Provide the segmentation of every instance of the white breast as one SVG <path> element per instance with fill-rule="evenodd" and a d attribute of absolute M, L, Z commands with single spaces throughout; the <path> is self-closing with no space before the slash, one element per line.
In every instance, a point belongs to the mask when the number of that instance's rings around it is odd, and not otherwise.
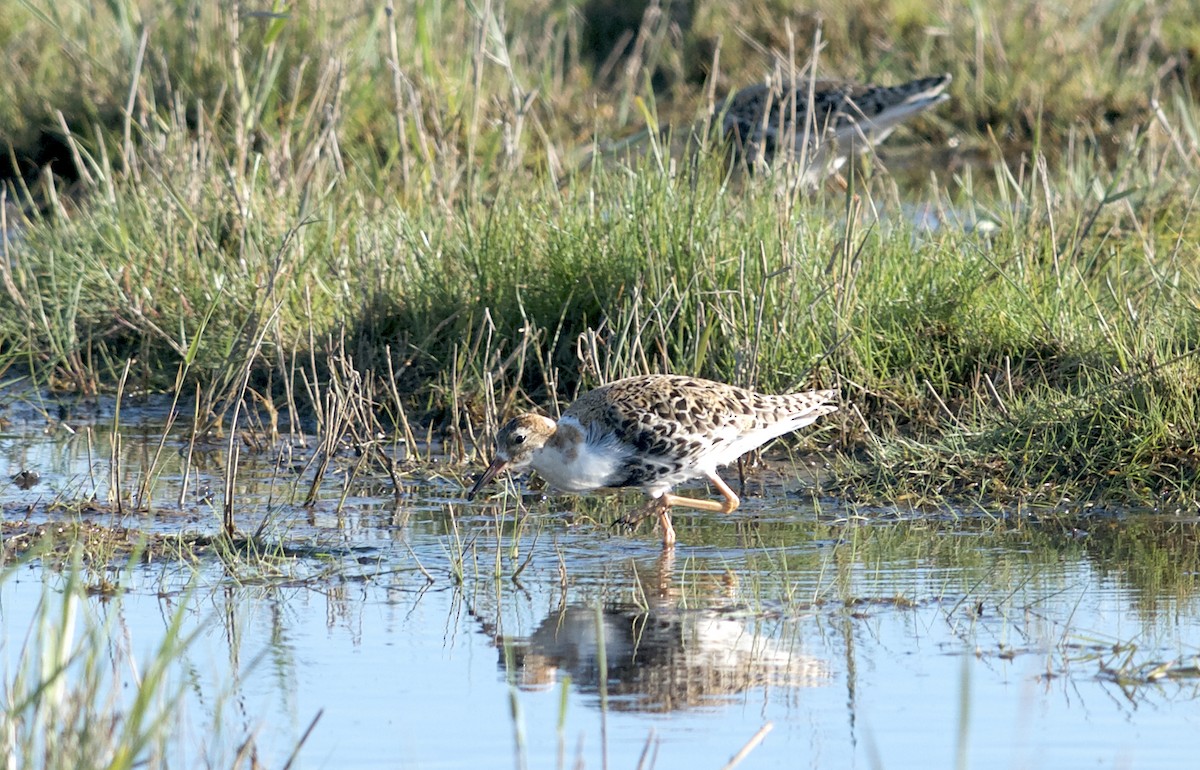
<path fill-rule="evenodd" d="M 581 493 L 608 486 L 615 480 L 624 462 L 627 452 L 619 442 L 607 441 L 595 444 L 585 440 L 562 448 L 548 445 L 536 454 L 532 461 L 532 467 L 553 486 L 566 492 Z M 587 432 L 573 416 L 565 416 L 559 420 L 559 426 L 570 426 L 576 428 L 579 436 L 586 436 Z"/>

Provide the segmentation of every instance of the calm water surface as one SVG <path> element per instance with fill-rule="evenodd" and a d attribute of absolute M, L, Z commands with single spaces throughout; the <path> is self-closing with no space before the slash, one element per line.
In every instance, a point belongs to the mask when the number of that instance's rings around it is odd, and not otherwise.
<path fill-rule="evenodd" d="M 178 767 L 226 766 L 241 746 L 265 767 L 282 767 L 299 744 L 295 767 L 475 768 L 480 767 L 721 768 L 764 727 L 771 728 L 739 767 L 1177 767 L 1192 764 L 1200 713 L 1196 676 L 1145 677 L 1156 663 L 1184 672 L 1200 650 L 1194 570 L 1176 556 L 1196 549 L 1192 523 L 1105 517 L 1083 532 L 1030 520 L 1019 526 L 881 511 L 865 520 L 767 484 L 734 517 L 679 515 L 676 525 L 682 544 L 665 557 L 654 531 L 616 532 L 606 526 L 632 499 L 569 500 L 504 494 L 467 506 L 460 487 L 429 468 L 413 471 L 399 507 L 378 475 L 347 481 L 354 457 L 339 457 L 315 507 L 297 505 L 311 479 L 310 449 L 294 448 L 281 463 L 279 452 L 243 457 L 237 487 L 243 528 L 253 529 L 266 517 L 268 536 L 313 550 L 272 570 L 226 569 L 210 557 L 195 575 L 175 564 L 140 566 L 121 575 L 127 590 L 120 600 L 87 599 L 89 614 L 113 623 L 107 656 L 147 658 L 180 605 L 197 636 L 173 673 L 186 693 L 173 747 Z M 101 408 L 95 420 L 75 419 L 70 431 L 25 418 L 0 431 L 0 497 L 5 522 L 75 516 L 112 524 L 110 515 L 56 513 L 53 500 L 107 499 L 112 484 L 110 431 Z M 124 431 L 119 478 L 126 491 L 153 477 L 146 494 L 161 512 L 127 516 L 123 523 L 153 531 L 215 531 L 225 457 L 218 447 L 187 459 L 186 445 L 173 439 L 155 464 L 156 428 Z M 0 583 L 0 660 L 8 682 L 46 587 L 61 587 L 62 575 L 30 563 Z M 25 490 L 9 479 L 32 468 L 40 482 Z M 1125 533 L 1144 525 L 1147 536 L 1127 541 Z"/>

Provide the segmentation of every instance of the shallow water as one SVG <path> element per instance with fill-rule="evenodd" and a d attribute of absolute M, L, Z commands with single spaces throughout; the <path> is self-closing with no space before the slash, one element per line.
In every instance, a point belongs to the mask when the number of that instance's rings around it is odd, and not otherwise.
<path fill-rule="evenodd" d="M 1000 524 L 977 518 L 875 512 L 863 519 L 769 481 L 756 485 L 737 516 L 678 515 L 679 547 L 665 556 L 653 530 L 623 533 L 606 526 L 637 498 L 516 498 L 496 485 L 491 500 L 467 505 L 458 486 L 432 469 L 412 469 L 399 507 L 377 474 L 350 479 L 352 452 L 339 457 L 315 507 L 297 505 L 311 478 L 310 449 L 241 456 L 238 478 L 239 522 L 310 550 L 273 568 L 225 567 L 209 556 L 196 575 L 174 563 L 141 565 L 122 571 L 123 597 L 86 599 L 90 614 L 114 624 L 105 658 L 146 657 L 182 605 L 185 627 L 199 632 L 172 674 L 187 685 L 172 744 L 173 767 L 228 766 L 240 747 L 265 767 L 282 767 L 299 745 L 296 767 L 638 767 L 703 767 L 720 768 L 766 726 L 770 729 L 740 767 L 1174 767 L 1191 763 L 1199 678 L 1187 673 L 1200 649 L 1195 526 L 1192 522 L 1107 515 L 1080 529 L 1026 515 Z M 0 434 L 0 497 L 5 521 L 75 517 L 112 524 L 112 513 L 68 513 L 49 504 L 90 495 L 106 501 L 112 481 L 109 431 L 103 406 L 94 418 L 46 431 L 35 417 L 16 421 Z M 186 445 L 173 438 L 151 472 L 158 436 L 149 428 L 122 432 L 120 484 L 132 491 L 149 475 L 159 513 L 125 515 L 123 523 L 153 531 L 216 531 L 225 457 L 219 448 L 188 464 Z M 9 682 L 47 584 L 53 597 L 65 577 L 36 563 L 20 567 L 0 584 L 1 664 Z M 27 468 L 39 471 L 39 483 L 23 490 L 8 479 Z M 1170 664 L 1156 681 L 1147 675 L 1156 664 Z M 178 503 L 185 470 L 190 489 Z"/>

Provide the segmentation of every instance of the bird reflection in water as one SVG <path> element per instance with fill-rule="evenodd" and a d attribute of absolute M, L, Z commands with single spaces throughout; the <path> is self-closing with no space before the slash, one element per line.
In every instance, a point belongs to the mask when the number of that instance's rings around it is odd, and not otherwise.
<path fill-rule="evenodd" d="M 566 674 L 581 692 L 598 694 L 601 680 L 600 637 L 602 632 L 607 674 L 608 705 L 611 709 L 661 713 L 713 704 L 757 687 L 812 687 L 827 683 L 830 678 L 827 662 L 799 651 L 796 639 L 771 625 L 780 622 L 738 606 L 694 608 L 682 608 L 670 585 L 672 554 L 661 557 L 651 575 L 640 574 L 647 593 L 647 606 L 625 603 L 587 604 L 566 604 L 547 616 L 529 637 L 503 639 L 500 668 L 513 667 L 512 678 L 523 690 L 548 689 Z"/>

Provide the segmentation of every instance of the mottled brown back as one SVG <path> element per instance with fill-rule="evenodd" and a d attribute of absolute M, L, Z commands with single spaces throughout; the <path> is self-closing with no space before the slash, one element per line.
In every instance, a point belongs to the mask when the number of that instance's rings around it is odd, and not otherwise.
<path fill-rule="evenodd" d="M 748 437 L 767 434 L 756 446 L 787 430 L 786 424 L 792 417 L 815 410 L 821 413 L 835 410 L 836 391 L 831 390 L 782 395 L 766 395 L 723 383 L 675 375 L 650 375 L 621 380 L 583 394 L 562 416 L 578 420 L 593 441 L 604 440 L 598 432 L 611 430 L 612 437 L 637 451 L 627 463 L 625 476 L 612 486 L 645 486 L 658 481 L 675 483 L 691 475 L 684 472 L 704 463 L 705 456 L 721 454 L 728 447 Z"/>

